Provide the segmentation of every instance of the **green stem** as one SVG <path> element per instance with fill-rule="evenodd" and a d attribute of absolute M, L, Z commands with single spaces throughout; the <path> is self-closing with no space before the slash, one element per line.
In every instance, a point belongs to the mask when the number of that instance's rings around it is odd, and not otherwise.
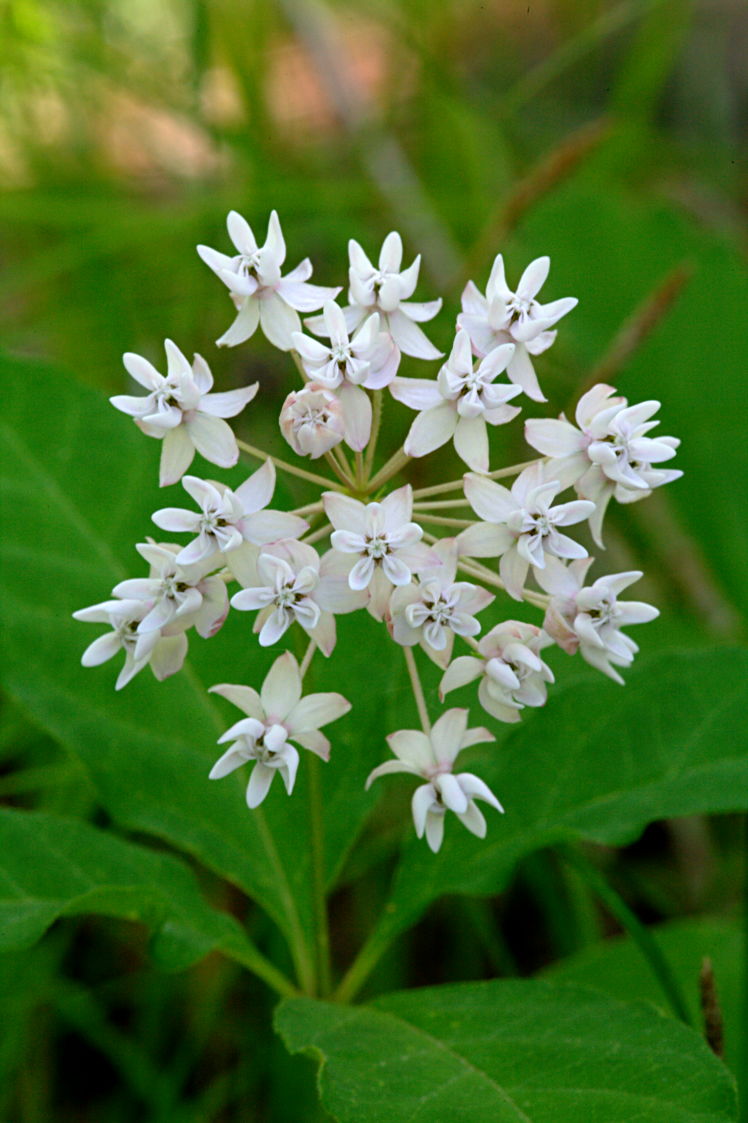
<path fill-rule="evenodd" d="M 424 733 L 429 735 L 431 731 L 431 727 L 422 686 L 418 672 L 412 648 L 407 646 L 403 648 L 406 663 L 415 699 L 419 717 Z"/>
<path fill-rule="evenodd" d="M 312 753 L 308 768 L 310 826 L 311 834 L 312 889 L 315 924 L 315 943 L 317 966 L 318 992 L 321 997 L 329 996 L 331 989 L 331 963 L 327 906 L 324 852 L 324 828 L 322 816 L 322 807 L 320 777 L 321 760 Z"/>
<path fill-rule="evenodd" d="M 305 470 L 267 453 L 260 449 L 241 440 L 236 439 L 238 447 L 249 455 L 264 462 L 269 459 L 277 468 L 329 490 L 340 491 L 345 490 L 335 481 Z"/>
<path fill-rule="evenodd" d="M 366 453 L 364 465 L 364 483 L 369 480 L 371 473 L 380 430 L 383 405 L 383 393 L 380 389 L 373 392 L 372 398 L 373 412 L 371 433 Z"/>
<path fill-rule="evenodd" d="M 401 448 L 390 458 L 380 470 L 367 484 L 367 492 L 372 493 L 391 479 L 411 459 Z"/>
<path fill-rule="evenodd" d="M 380 936 L 375 930 L 361 949 L 333 994 L 333 1000 L 342 1003 L 349 1003 L 354 999 L 389 946 L 390 940 Z"/>
<path fill-rule="evenodd" d="M 744 837 L 743 844 L 744 878 L 744 897 L 743 968 L 741 1012 L 741 1036 L 742 1048 L 739 1052 L 741 1058 L 738 1063 L 738 1086 L 740 1090 L 741 1113 L 740 1117 L 741 1123 L 748 1123 L 748 815 L 743 818 Z"/>
<path fill-rule="evenodd" d="M 264 981 L 268 986 L 282 997 L 293 997 L 299 995 L 299 990 L 273 963 L 266 959 L 258 949 L 247 940 L 247 945 L 236 949 L 222 948 L 223 954 L 228 958 L 239 964 Z"/>
<path fill-rule="evenodd" d="M 559 847 L 560 854 L 567 863 L 578 872 L 605 907 L 634 941 L 657 979 L 675 1016 L 687 1024 L 692 1025 L 693 1021 L 681 988 L 667 959 L 652 934 L 639 920 L 623 899 L 609 883 L 599 869 L 577 849 L 571 846 Z"/>
<path fill-rule="evenodd" d="M 463 529 L 473 525 L 476 520 L 459 519 L 437 515 L 433 515 L 426 511 L 418 511 L 417 514 L 420 521 L 448 527 L 453 527 Z"/>

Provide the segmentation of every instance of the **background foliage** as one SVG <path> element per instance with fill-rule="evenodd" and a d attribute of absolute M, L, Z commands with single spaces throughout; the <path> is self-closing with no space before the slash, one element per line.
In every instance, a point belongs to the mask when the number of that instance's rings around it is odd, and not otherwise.
<path fill-rule="evenodd" d="M 748 758 L 745 711 L 746 497 L 745 162 L 748 25 L 738 2 L 554 0 L 528 6 L 503 0 L 363 0 L 322 6 L 311 0 L 7 0 L 0 10 L 0 168 L 4 502 L 0 862 L 0 1116 L 20 1123 L 229 1121 L 314 1119 L 314 1066 L 285 1049 L 326 1057 L 320 1118 L 364 1120 L 356 1058 L 334 1047 L 340 1008 L 291 998 L 271 1021 L 275 996 L 241 968 L 305 970 L 311 921 L 305 778 L 291 803 L 274 791 L 262 813 L 246 814 L 240 783 L 209 786 L 204 779 L 228 713 L 200 685 L 265 672 L 235 613 L 215 644 L 192 643 L 190 672 L 159 686 L 144 674 L 116 698 L 109 668 L 84 673 L 77 662 L 87 640 L 69 612 L 106 596 L 113 581 L 130 573 L 155 500 L 157 449 L 110 409 L 104 395 L 124 390 L 123 350 L 159 357 L 164 335 L 207 356 L 222 388 L 262 379 L 266 415 L 253 415 L 252 443 L 279 447 L 274 418 L 290 379 L 289 362 L 259 339 L 230 353 L 214 351 L 231 309 L 193 245 L 223 245 L 225 213 L 233 206 L 261 226 L 271 207 L 279 209 L 292 259 L 310 254 L 321 284 L 342 280 L 350 235 L 372 248 L 394 227 L 425 260 L 421 291 L 446 298 L 436 342 L 447 345 L 465 278 L 483 282 L 499 248 L 513 277 L 533 255 L 552 254 L 554 294 L 581 298 L 542 369 L 552 412 L 568 408 L 591 378 L 610 378 L 632 399 L 661 397 L 664 430 L 681 436 L 684 480 L 646 503 L 613 512 L 608 539 L 609 569 L 644 568 L 641 596 L 663 612 L 640 636 L 644 653 L 624 692 L 562 657 L 547 708 L 502 737 L 485 775 L 509 810 L 483 845 L 451 836 L 437 861 L 407 836 L 398 873 L 407 792 L 362 793 L 359 780 L 383 755 L 383 735 L 410 712 L 405 679 L 350 623 L 341 640 L 356 710 L 338 725 L 334 771 L 322 769 L 334 960 L 352 992 L 365 979 L 345 974 L 385 903 L 384 919 L 366 945 L 371 969 L 356 1018 L 373 1051 L 399 1027 L 393 1065 L 429 1016 L 427 998 L 383 993 L 414 985 L 494 979 L 454 992 L 449 1008 L 524 1026 L 545 1075 L 554 1069 L 537 1036 L 566 1017 L 549 982 L 584 983 L 590 1033 L 582 1052 L 601 1119 L 625 1119 L 626 1078 L 613 1088 L 595 1018 L 645 1040 L 673 1078 L 650 1092 L 667 1097 L 690 1070 L 701 1078 L 701 1119 L 736 1119 L 730 1078 L 672 1011 L 631 937 L 618 934 L 628 912 L 659 940 L 693 1024 L 699 1027 L 698 970 L 711 957 L 724 1018 L 727 1063 L 748 1088 L 748 1002 L 742 917 Z M 459 1027 L 437 1047 L 468 1058 L 532 1120 L 567 1118 L 557 1080 L 543 1103 L 501 1045 L 476 1059 Z M 692 1119 L 692 1096 L 658 1101 L 656 1119 Z M 332 667 L 321 668 L 314 689 L 340 688 Z M 411 1069 L 384 1072 L 420 1095 Z M 465 1086 L 465 1103 L 483 1111 L 480 1089 Z M 388 419 L 393 450 L 408 419 Z M 525 459 L 520 438 L 501 455 Z M 642 997 L 664 1015 L 624 1003 Z M 433 1089 L 427 1054 L 421 1077 Z"/>

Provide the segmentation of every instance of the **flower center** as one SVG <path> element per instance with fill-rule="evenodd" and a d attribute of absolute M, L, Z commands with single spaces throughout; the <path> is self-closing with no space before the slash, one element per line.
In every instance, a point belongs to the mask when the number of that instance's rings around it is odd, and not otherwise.
<path fill-rule="evenodd" d="M 366 548 L 366 552 L 373 558 L 378 560 L 390 552 L 390 546 L 386 535 L 377 534 L 365 537 Z"/>

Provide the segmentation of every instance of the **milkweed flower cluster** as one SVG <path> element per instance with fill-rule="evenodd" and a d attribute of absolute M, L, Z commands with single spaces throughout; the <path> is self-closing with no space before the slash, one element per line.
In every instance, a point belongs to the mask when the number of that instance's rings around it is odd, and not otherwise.
<path fill-rule="evenodd" d="M 226 423 L 253 402 L 259 385 L 214 393 L 211 369 L 199 355 L 191 363 L 175 343 L 166 340 L 166 375 L 138 354 L 124 355 L 125 369 L 147 392 L 110 399 L 145 435 L 162 441 L 160 485 L 181 484 L 192 506 L 164 506 L 152 514 L 156 527 L 181 541 L 145 540 L 136 546 L 150 573 L 118 583 L 108 600 L 76 612 L 75 618 L 109 627 L 84 652 L 82 663 L 90 668 L 124 652 L 117 690 L 148 665 L 159 680 L 181 670 L 192 628 L 203 638 L 215 637 L 230 610 L 254 615 L 252 628 L 262 648 L 291 642 L 299 631 L 308 642 L 301 665 L 288 649 L 277 656 L 258 693 L 250 684 L 222 684 L 211 688 L 244 713 L 218 741 L 228 747 L 209 773 L 216 780 L 250 763 L 246 802 L 254 809 L 265 799 L 277 772 L 290 796 L 304 752 L 329 760 L 332 745 L 320 730 L 356 706 L 339 692 L 303 694 L 303 682 L 315 652 L 334 657 L 339 616 L 365 611 L 404 655 L 421 728 L 392 731 L 387 740 L 395 758 L 375 767 L 365 783 L 402 771 L 422 780 L 411 797 L 415 831 L 435 851 L 441 847 L 447 810 L 475 835 L 484 838 L 488 826 L 476 800 L 502 813 L 498 797 L 473 772 L 454 772 L 460 751 L 496 740 L 488 728 L 470 727 L 467 708 L 450 708 L 431 723 L 414 649 L 441 669 L 440 697 L 470 686 L 480 707 L 493 721 L 517 723 L 525 708 L 544 706 L 555 678 L 546 658 L 551 647 L 581 658 L 618 683 L 639 649 L 623 628 L 653 620 L 658 609 L 620 596 L 643 575 L 638 570 L 587 578 L 591 565 L 584 534 L 602 547 L 602 525 L 609 502 L 632 503 L 682 474 L 662 465 L 675 455 L 678 439 L 654 435 L 659 401 L 630 404 L 609 385 L 595 385 L 580 397 L 573 418 L 529 418 L 525 438 L 538 456 L 526 464 L 493 466 L 501 428 L 520 415 L 523 398 L 545 402 L 533 361 L 554 344 L 558 322 L 578 303 L 572 297 L 539 302 L 551 265 L 547 256 L 529 263 L 512 291 L 499 253 L 484 293 L 468 282 L 449 354 L 441 354 L 421 326 L 437 316 L 442 300 L 414 301 L 421 257 L 403 269 L 403 243 L 395 231 L 386 236 L 375 266 L 360 244 L 350 240 L 347 304 L 335 302 L 341 288 L 313 285 L 308 258 L 283 277 L 286 247 L 276 211 L 261 247 L 246 220 L 233 211 L 227 221 L 234 254 L 200 246 L 197 252 L 227 288 L 237 314 L 217 345 L 242 345 L 260 328 L 271 343 L 294 358 L 297 374 L 280 411 L 279 431 L 296 456 L 322 464 L 324 474 L 245 445 Z M 462 477 L 415 489 L 403 475 L 412 463 L 450 444 L 467 469 Z M 384 396 L 415 412 L 402 448 L 376 466 Z M 235 490 L 217 480 L 186 474 L 196 454 L 222 469 L 235 465 L 242 450 L 260 463 Z M 313 498 L 290 512 L 273 507 L 277 470 L 314 487 Z M 511 619 L 512 599 L 540 612 L 534 624 Z M 433 365 L 420 378 L 400 370 L 404 357 Z"/>

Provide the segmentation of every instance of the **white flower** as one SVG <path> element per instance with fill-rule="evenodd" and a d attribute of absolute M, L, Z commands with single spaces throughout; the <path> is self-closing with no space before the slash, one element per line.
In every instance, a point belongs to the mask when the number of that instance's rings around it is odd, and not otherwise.
<path fill-rule="evenodd" d="M 480 743 L 493 742 L 495 737 L 485 728 L 467 729 L 468 710 L 450 708 L 435 722 L 430 735 L 416 730 L 402 730 L 387 736 L 388 744 L 398 759 L 384 763 L 373 770 L 366 781 L 366 789 L 379 777 L 396 772 L 406 772 L 426 779 L 428 783 L 417 788 L 412 799 L 412 813 L 418 838 L 425 836 L 431 851 L 438 852 L 443 839 L 445 814 L 448 809 L 454 811 L 467 829 L 480 838 L 486 835 L 486 820 L 473 801 L 480 798 L 502 812 L 502 806 L 484 782 L 470 772 L 453 775 L 452 770 L 456 758 L 461 749 Z"/>
<path fill-rule="evenodd" d="M 353 238 L 349 242 L 349 306 L 343 310 L 349 331 L 354 330 L 370 313 L 379 312 L 382 328 L 388 332 L 399 349 L 407 355 L 424 359 L 438 358 L 442 354 L 430 342 L 415 321 L 424 322 L 433 318 L 441 308 L 441 299 L 424 303 L 408 301 L 416 287 L 420 266 L 420 254 L 408 269 L 401 271 L 403 249 L 400 234 L 392 231 L 385 239 L 380 252 L 378 267 L 374 266 L 360 245 Z M 305 321 L 307 326 L 316 333 L 324 326 L 321 317 Z"/>
<path fill-rule="evenodd" d="M 538 577 L 539 583 L 551 596 L 544 623 L 545 629 L 565 651 L 572 654 L 578 651 L 586 661 L 621 685 L 624 681 L 614 666 L 630 667 L 638 648 L 637 644 L 619 630 L 623 627 L 651 621 L 660 614 L 656 608 L 643 602 L 617 600 L 618 594 L 643 576 L 640 571 L 631 571 L 600 577 L 590 587 L 584 587 L 585 575 L 593 559 L 589 558 L 566 566 L 554 559 L 549 559 L 545 572 Z"/>
<path fill-rule="evenodd" d="M 227 555 L 226 564 L 231 565 L 230 553 L 246 542 L 256 545 L 264 545 L 285 538 L 297 537 L 309 527 L 303 519 L 288 513 L 265 509 L 273 494 L 275 483 L 275 467 L 268 460 L 234 492 L 222 483 L 187 476 L 182 480 L 184 488 L 201 508 L 199 513 L 179 508 L 163 508 L 154 513 L 153 520 L 160 528 L 173 532 L 182 531 L 197 534 L 196 538 L 180 551 L 176 559 L 181 566 L 202 563 L 219 551 Z"/>
<path fill-rule="evenodd" d="M 520 720 L 519 711 L 526 706 L 537 707 L 545 704 L 547 696 L 546 684 L 554 682 L 554 674 L 538 654 L 551 640 L 540 627 L 517 621 L 507 621 L 494 628 L 481 639 L 478 645 L 481 658 L 470 656 L 459 657 L 449 666 L 440 683 L 440 697 L 481 677 L 478 693 L 480 703 L 487 712 L 500 721 L 515 722 Z"/>
<path fill-rule="evenodd" d="M 267 675 L 259 694 L 248 686 L 225 684 L 214 686 L 210 690 L 223 696 L 248 715 L 223 734 L 218 743 L 233 742 L 212 768 L 209 776 L 212 780 L 224 777 L 248 761 L 256 761 L 246 791 L 247 804 L 252 809 L 257 807 L 265 797 L 276 772 L 280 772 L 288 794 L 292 792 L 300 756 L 290 740 L 325 760 L 329 759 L 330 745 L 328 739 L 319 731 L 320 727 L 338 719 L 350 710 L 350 703 L 339 693 L 316 693 L 302 698 L 302 684 L 298 663 L 291 653 L 286 652 L 276 660 Z"/>
<path fill-rule="evenodd" d="M 309 312 L 321 307 L 326 300 L 334 298 L 340 290 L 308 284 L 313 269 L 307 258 L 285 277 L 281 277 L 281 268 L 286 256 L 286 248 L 277 213 L 272 210 L 265 244 L 259 248 L 251 228 L 242 216 L 232 210 L 227 219 L 228 233 L 237 251 L 236 255 L 231 257 L 203 245 L 197 247 L 199 255 L 229 289 L 238 311 L 235 321 L 217 342 L 219 346 L 234 346 L 250 339 L 259 324 L 268 340 L 281 350 L 287 351 L 293 348 L 293 334 L 301 329 L 298 311 Z"/>
<path fill-rule="evenodd" d="M 121 582 L 113 588 L 113 595 L 117 597 L 148 602 L 146 613 L 140 621 L 137 631 L 141 634 L 158 631 L 169 636 L 194 625 L 199 635 L 206 639 L 215 635 L 223 623 L 228 611 L 228 598 L 225 581 L 219 576 L 209 576 L 210 570 L 216 567 L 209 561 L 185 567 L 176 562 L 182 548 L 174 544 L 158 544 L 150 540 L 136 545 L 138 552 L 150 565 L 150 577 L 129 579 Z"/>
<path fill-rule="evenodd" d="M 422 528 L 411 520 L 413 500 L 411 485 L 405 485 L 378 502 L 364 503 L 339 493 L 326 492 L 322 496 L 327 516 L 335 529 L 331 536 L 331 545 L 348 563 L 348 584 L 353 591 L 369 590 L 369 611 L 378 619 L 383 619 L 392 587 L 409 584 L 413 573 L 431 562 L 434 556 L 420 541 L 423 534 Z"/>
<path fill-rule="evenodd" d="M 196 449 L 206 459 L 222 467 L 230 467 L 237 463 L 239 452 L 233 432 L 223 419 L 237 415 L 255 396 L 259 384 L 223 393 L 210 393 L 214 379 L 205 360 L 196 354 L 192 366 L 174 342 L 167 339 L 165 345 L 167 360 L 167 376 L 162 376 L 148 360 L 134 353 L 125 353 L 123 362 L 129 374 L 149 392 L 145 397 L 118 395 L 110 398 L 110 402 L 119 410 L 131 416 L 139 428 L 146 434 L 163 440 L 160 467 L 160 485 L 165 486 L 177 482 L 190 465 Z"/>
<path fill-rule="evenodd" d="M 380 316 L 376 311 L 365 319 L 352 338 L 350 338 L 345 315 L 334 301 L 327 301 L 324 307 L 318 333 L 331 340 L 329 346 L 300 333 L 294 334 L 294 345 L 301 358 L 303 367 L 310 380 L 322 383 L 329 389 L 337 390 L 352 386 L 380 389 L 389 384 L 396 371 L 399 360 L 399 353 L 389 334 L 380 330 Z"/>
<path fill-rule="evenodd" d="M 439 665 L 445 667 L 450 659 L 455 635 L 474 636 L 480 632 L 480 624 L 473 614 L 481 611 L 495 599 L 490 592 L 471 583 L 455 580 L 458 556 L 456 539 L 444 539 L 434 545 L 432 551 L 439 564 L 422 570 L 419 585 L 411 584 L 395 588 L 391 596 L 389 607 L 393 637 L 400 645 L 411 646 L 420 643 L 427 654 Z"/>
<path fill-rule="evenodd" d="M 542 306 L 536 298 L 549 273 L 550 258 L 546 256 L 536 259 L 525 269 L 515 293 L 509 289 L 505 276 L 503 257 L 499 253 L 494 262 L 485 295 L 481 294 L 473 282 L 469 282 L 462 295 L 462 312 L 458 317 L 458 324 L 468 332 L 476 355 L 483 356 L 501 343 L 514 342 L 516 347 L 507 369 L 507 376 L 535 401 L 546 401 L 540 389 L 530 356 L 541 354 L 553 344 L 557 332 L 548 330 L 579 303 L 576 298 L 564 298 Z"/>
<path fill-rule="evenodd" d="M 342 441 L 346 435 L 346 425 L 342 404 L 334 393 L 319 383 L 311 382 L 299 390 L 293 391 L 287 396 L 281 409 L 279 421 L 282 435 L 298 455 L 317 459 Z M 360 391 L 368 403 L 365 391 Z"/>
<path fill-rule="evenodd" d="M 141 634 L 138 630 L 140 623 L 149 611 L 149 601 L 136 599 L 114 599 L 73 612 L 75 620 L 109 624 L 111 631 L 97 638 L 84 652 L 81 661 L 84 667 L 93 667 L 107 661 L 124 649 L 125 663 L 117 678 L 115 688 L 119 691 L 141 670 L 149 663 L 157 679 L 161 680 L 177 672 L 183 664 L 188 645 L 184 633 L 165 637 L 156 629 Z"/>
<path fill-rule="evenodd" d="M 450 356 L 442 367 L 436 380 L 395 378 L 390 389 L 394 397 L 408 406 L 420 411 L 409 431 L 404 446 L 405 454 L 419 458 L 440 447 L 453 437 L 455 450 L 464 462 L 475 471 L 487 472 L 489 467 L 489 448 L 486 424 L 499 425 L 509 421 L 521 411 L 505 403 L 522 391 L 519 386 L 496 384 L 494 380 L 505 370 L 514 350 L 514 344 L 503 344 L 493 350 L 474 368 L 469 337 L 465 331 L 458 330 Z"/>
<path fill-rule="evenodd" d="M 464 481 L 465 494 L 477 515 L 486 521 L 468 528 L 457 537 L 461 554 L 479 557 L 501 557 L 499 573 L 507 591 L 514 599 L 521 600 L 523 587 L 529 567 L 533 567 L 535 574 L 542 570 L 549 555 L 566 558 L 581 558 L 587 555 L 586 549 L 557 529 L 587 519 L 594 509 L 593 502 L 579 500 L 555 506 L 550 505 L 560 488 L 558 480 L 545 480 L 541 463 L 524 470 L 516 479 L 510 490 L 485 477 L 466 474 Z"/>
<path fill-rule="evenodd" d="M 564 418 L 531 420 L 526 423 L 525 433 L 528 444 L 554 459 L 547 470 L 557 476 L 565 486 L 574 485 L 579 495 L 596 503 L 596 509 L 589 522 L 596 544 L 602 545 L 601 530 L 607 505 L 613 495 L 620 503 L 634 502 L 651 494 L 652 489 L 682 476 L 680 470 L 658 469 L 651 466 L 673 458 L 680 442 L 677 438 L 646 436 L 660 422 L 651 420 L 661 404 L 653 399 L 631 406 L 610 386 L 598 384 L 580 398 L 575 413 L 578 428 Z"/>

